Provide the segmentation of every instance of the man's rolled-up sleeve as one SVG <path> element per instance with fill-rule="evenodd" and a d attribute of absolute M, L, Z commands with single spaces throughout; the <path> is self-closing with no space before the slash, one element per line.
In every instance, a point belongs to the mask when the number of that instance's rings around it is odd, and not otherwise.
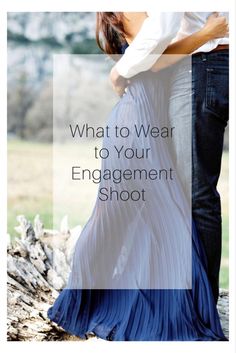
<path fill-rule="evenodd" d="M 127 78 L 134 76 L 140 72 L 148 70 L 152 67 L 158 58 L 163 53 L 177 33 L 180 27 L 181 22 L 184 12 L 153 12 L 145 19 L 140 30 L 121 58 L 116 64 L 115 66 L 119 74 L 124 77 Z"/>

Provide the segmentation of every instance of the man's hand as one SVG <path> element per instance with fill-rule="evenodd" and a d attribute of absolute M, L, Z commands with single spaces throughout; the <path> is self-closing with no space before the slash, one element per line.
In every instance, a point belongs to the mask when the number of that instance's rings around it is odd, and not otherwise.
<path fill-rule="evenodd" d="M 125 89 L 128 85 L 129 81 L 119 74 L 115 67 L 114 66 L 111 70 L 110 74 L 110 78 L 112 85 L 113 90 L 120 96 L 122 96 L 124 93 Z"/>

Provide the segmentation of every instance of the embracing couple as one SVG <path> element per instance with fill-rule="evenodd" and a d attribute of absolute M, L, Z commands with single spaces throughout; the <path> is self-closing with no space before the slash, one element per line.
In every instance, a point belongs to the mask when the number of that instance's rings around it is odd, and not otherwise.
<path fill-rule="evenodd" d="M 109 115 L 108 124 L 113 129 L 119 124 L 130 127 L 147 123 L 154 126 L 168 122 L 177 132 L 169 150 L 161 143 L 157 146 L 155 140 L 143 140 L 132 135 L 127 139 L 120 142 L 104 137 L 103 146 L 108 149 L 115 144 L 119 147 L 151 147 L 151 160 L 137 161 L 130 159 L 118 159 L 114 156 L 102 161 L 102 170 L 147 169 L 163 166 L 163 159 L 169 163 L 174 162 L 181 173 L 181 179 L 174 184 L 146 182 L 145 186 L 149 197 L 146 203 L 103 202 L 97 198 L 93 211 L 76 244 L 71 271 L 67 287 L 62 291 L 48 312 L 49 318 L 72 334 L 83 337 L 92 332 L 103 339 L 112 340 L 164 340 L 168 341 L 225 340 L 216 307 L 219 293 L 219 277 L 221 254 L 221 215 L 220 196 L 217 190 L 217 184 L 220 172 L 225 127 L 228 121 L 228 83 L 229 47 L 227 14 L 202 12 L 162 13 L 154 10 L 146 13 L 103 12 L 97 14 L 97 42 L 107 55 L 123 54 L 111 71 L 110 76 L 114 90 L 122 97 Z M 122 188 L 143 189 L 143 180 L 137 179 L 117 184 L 108 180 L 101 180 L 100 189 L 113 187 L 120 193 Z M 186 202 L 186 194 L 190 193 L 191 203 Z M 187 256 L 191 242 L 191 256 Z M 168 84 L 164 81 L 168 76 Z"/>

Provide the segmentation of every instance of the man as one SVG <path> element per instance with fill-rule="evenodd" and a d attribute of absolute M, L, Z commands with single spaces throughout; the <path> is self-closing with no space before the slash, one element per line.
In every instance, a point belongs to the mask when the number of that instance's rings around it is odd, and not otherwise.
<path fill-rule="evenodd" d="M 228 58 L 229 38 L 225 37 L 210 41 L 193 53 L 192 58 L 192 179 L 192 214 L 206 253 L 208 269 L 208 276 L 216 303 L 219 292 L 219 277 L 221 254 L 221 211 L 220 196 L 217 190 L 217 184 L 220 172 L 224 133 L 228 120 Z M 122 95 L 129 79 L 140 72 L 148 70 L 153 66 L 157 58 L 157 52 L 160 56 L 172 41 L 191 34 L 201 28 L 211 13 L 207 12 L 197 12 L 160 13 L 154 10 L 147 13 L 148 17 L 144 22 L 139 32 L 124 54 L 111 71 L 111 80 L 114 88 L 118 94 Z M 176 145 L 179 155 L 185 144 Z M 181 100 L 178 107 L 181 112 Z M 173 121 L 174 117 L 170 115 L 170 120 Z M 186 113 L 185 119 L 189 118 Z M 183 118 L 182 123 L 186 123 Z M 156 55 L 148 55 L 154 53 Z"/>

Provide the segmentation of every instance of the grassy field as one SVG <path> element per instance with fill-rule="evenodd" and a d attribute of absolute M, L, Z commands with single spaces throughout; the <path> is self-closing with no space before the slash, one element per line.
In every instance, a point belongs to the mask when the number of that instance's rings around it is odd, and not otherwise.
<path fill-rule="evenodd" d="M 16 226 L 16 215 L 23 214 L 32 221 L 35 215 L 39 213 L 46 227 L 51 229 L 52 225 L 52 172 L 50 166 L 52 162 L 52 150 L 50 145 L 46 144 L 40 144 L 17 141 L 13 140 L 8 143 L 8 231 L 12 237 L 15 235 L 14 227 Z"/>
<path fill-rule="evenodd" d="M 13 238 L 16 234 L 14 228 L 17 224 L 16 219 L 16 215 L 23 214 L 32 221 L 36 214 L 40 214 L 46 228 L 53 228 L 53 215 L 52 202 L 53 198 L 52 191 L 52 149 L 51 145 L 11 140 L 8 144 L 8 232 Z M 219 184 L 219 188 L 222 198 L 223 232 L 223 246 L 220 285 L 224 288 L 228 288 L 228 154 L 224 152 L 221 177 Z M 93 206 L 91 199 L 96 194 L 96 187 L 92 188 L 84 188 L 81 197 L 82 201 L 76 213 L 69 218 L 70 226 L 74 226 L 78 224 L 84 225 L 89 216 Z M 87 159 L 88 148 L 83 153 L 84 163 Z"/>
<path fill-rule="evenodd" d="M 228 288 L 229 282 L 229 274 L 228 269 L 229 261 L 228 263 L 229 249 L 229 216 L 228 218 L 229 211 L 228 206 L 229 208 L 228 202 L 229 198 L 228 191 L 228 181 L 229 167 L 228 160 L 229 162 L 228 153 L 224 153 L 223 156 L 221 174 L 218 187 L 221 196 L 222 206 L 222 227 L 223 233 L 222 256 L 221 268 L 220 279 L 220 284 L 222 288 Z"/>

